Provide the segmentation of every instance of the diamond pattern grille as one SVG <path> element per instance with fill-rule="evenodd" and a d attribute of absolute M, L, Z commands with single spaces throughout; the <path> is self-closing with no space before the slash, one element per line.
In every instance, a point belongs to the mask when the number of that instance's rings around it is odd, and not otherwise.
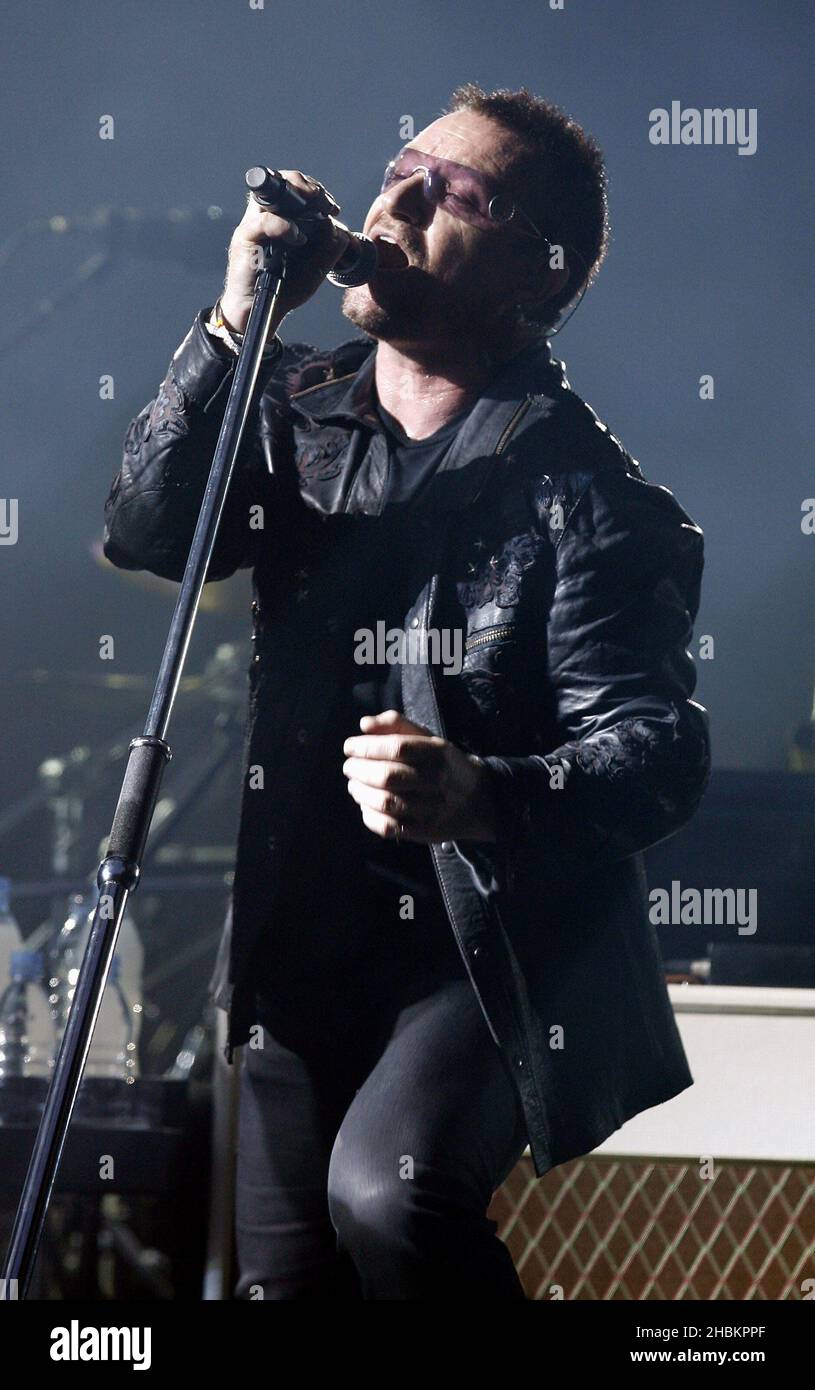
<path fill-rule="evenodd" d="M 524 1156 L 495 1195 L 489 1211 L 511 1253 L 528 1298 L 548 1301 L 557 1285 L 567 1300 L 773 1300 L 802 1298 L 802 1280 L 815 1277 L 815 1165 L 714 1160 L 713 1176 L 703 1177 L 701 1165 L 696 1161 L 592 1156 L 568 1162 L 536 1180 L 530 1158 Z"/>

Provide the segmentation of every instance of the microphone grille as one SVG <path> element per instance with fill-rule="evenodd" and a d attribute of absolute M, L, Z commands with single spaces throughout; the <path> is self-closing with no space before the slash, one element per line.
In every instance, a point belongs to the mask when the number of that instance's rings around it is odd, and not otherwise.
<path fill-rule="evenodd" d="M 327 276 L 328 281 L 341 288 L 353 287 L 364 284 L 371 280 L 377 268 L 378 258 L 376 246 L 371 239 L 359 233 L 351 233 L 352 243 L 337 264 Z"/>

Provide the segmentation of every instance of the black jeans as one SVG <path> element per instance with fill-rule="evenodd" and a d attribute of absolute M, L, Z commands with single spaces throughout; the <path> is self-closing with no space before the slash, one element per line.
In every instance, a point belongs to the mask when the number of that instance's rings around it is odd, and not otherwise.
<path fill-rule="evenodd" d="M 485 1213 L 492 1196 L 514 1166 L 528 1142 L 522 1110 L 505 1062 L 490 1034 L 447 923 L 435 923 L 433 938 L 405 939 L 412 949 L 383 952 L 346 976 L 334 969 L 331 990 L 314 993 L 299 1007 L 290 993 L 277 1006 L 265 1005 L 260 1045 L 242 1047 L 237 1177 L 236 1230 L 239 1271 L 237 1298 L 446 1299 L 464 1297 L 524 1299 L 510 1255 Z"/>

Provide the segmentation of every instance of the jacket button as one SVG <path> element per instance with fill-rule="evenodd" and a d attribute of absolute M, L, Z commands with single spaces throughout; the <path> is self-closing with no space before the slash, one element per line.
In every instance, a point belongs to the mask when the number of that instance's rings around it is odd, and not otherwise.
<path fill-rule="evenodd" d="M 523 1057 L 517 1055 L 514 1060 L 517 1068 L 522 1069 L 525 1065 Z"/>
<path fill-rule="evenodd" d="M 417 616 L 412 619 L 410 624 L 411 628 L 419 628 L 420 620 L 418 616 Z"/>
<path fill-rule="evenodd" d="M 252 662 L 256 665 L 260 663 L 261 657 L 260 653 L 255 652 L 252 658 Z"/>
<path fill-rule="evenodd" d="M 454 852 L 454 847 L 453 842 L 447 841 L 442 842 L 440 847 L 442 852 L 446 854 L 450 854 Z"/>

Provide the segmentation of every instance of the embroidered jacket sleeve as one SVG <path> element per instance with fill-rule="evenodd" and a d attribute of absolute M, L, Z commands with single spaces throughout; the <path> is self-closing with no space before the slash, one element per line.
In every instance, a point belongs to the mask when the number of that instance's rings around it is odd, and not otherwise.
<path fill-rule="evenodd" d="M 122 465 L 112 484 L 105 508 L 104 550 L 107 558 L 120 568 L 143 569 L 176 581 L 182 578 L 232 380 L 236 358 L 228 346 L 207 332 L 204 326 L 211 310 L 199 312 L 191 329 L 173 357 L 155 398 L 140 412 L 127 429 Z M 225 579 L 239 568 L 253 566 L 261 543 L 267 543 L 278 516 L 279 493 L 273 475 L 275 421 L 290 393 L 325 377 L 332 354 L 297 342 L 284 345 L 282 355 L 263 364 L 225 505 L 207 580 Z"/>
<path fill-rule="evenodd" d="M 510 884 L 520 855 L 531 854 L 551 865 L 553 871 L 592 867 L 644 849 L 671 835 L 688 820 L 701 798 L 710 771 L 707 712 L 690 698 L 695 686 L 695 665 L 687 649 L 698 607 L 703 559 L 703 536 L 668 491 L 618 467 L 598 471 L 571 512 L 556 549 L 556 583 L 548 630 L 548 664 L 556 696 L 561 741 L 543 756 L 484 758 L 492 771 L 499 808 L 499 846 L 456 846 L 473 870 L 482 893 Z"/>

